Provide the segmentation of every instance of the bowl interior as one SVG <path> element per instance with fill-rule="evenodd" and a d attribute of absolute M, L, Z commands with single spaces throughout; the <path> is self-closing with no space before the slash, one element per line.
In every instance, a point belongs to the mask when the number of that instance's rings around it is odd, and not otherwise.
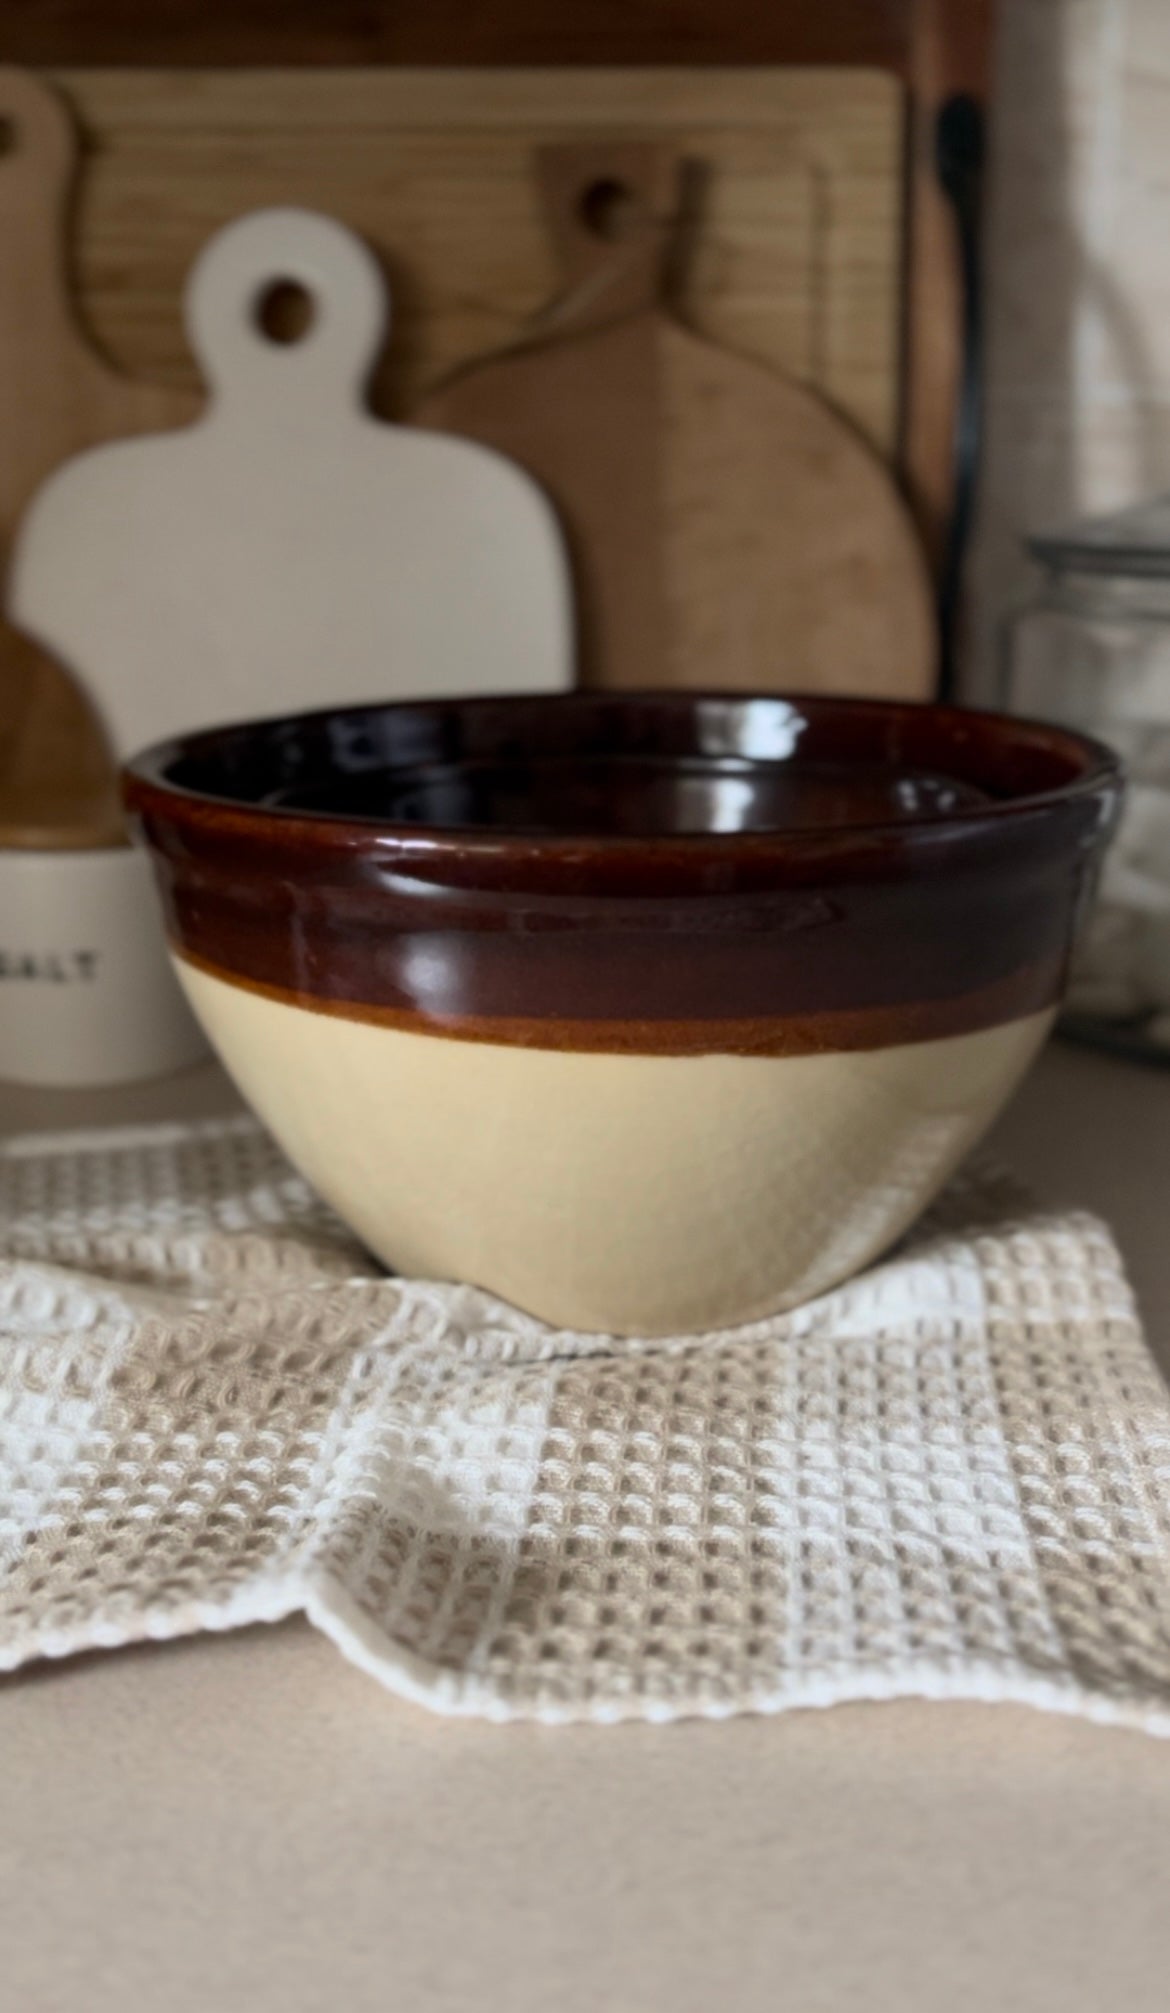
<path fill-rule="evenodd" d="M 687 694 L 579 695 L 368 706 L 225 728 L 191 737 L 145 759 L 145 771 L 174 790 L 271 811 L 418 829 L 628 837 L 865 827 L 977 817 L 1099 782 L 1113 765 L 1105 750 L 1057 727 L 955 709 L 818 698 L 713 697 Z"/>

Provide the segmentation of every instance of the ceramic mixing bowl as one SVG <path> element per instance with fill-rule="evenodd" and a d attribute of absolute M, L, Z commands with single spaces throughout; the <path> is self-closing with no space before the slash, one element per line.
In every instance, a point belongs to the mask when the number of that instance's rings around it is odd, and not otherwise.
<path fill-rule="evenodd" d="M 299 1167 L 373 1251 L 402 1273 L 476 1283 L 560 1326 L 651 1335 L 737 1323 L 818 1295 L 878 1256 L 908 1227 L 999 1110 L 1047 1034 L 1120 790 L 1114 759 L 1070 732 L 972 712 L 871 702 L 654 693 L 409 703 L 341 710 L 202 732 L 146 753 L 128 770 L 128 801 L 155 859 L 178 972 L 197 1016 L 241 1089 Z"/>

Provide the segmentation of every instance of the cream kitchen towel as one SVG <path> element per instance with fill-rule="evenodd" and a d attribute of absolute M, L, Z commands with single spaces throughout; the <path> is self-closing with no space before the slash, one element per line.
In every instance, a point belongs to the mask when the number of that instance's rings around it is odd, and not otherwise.
<path fill-rule="evenodd" d="M 644 1342 L 552 1331 L 476 1290 L 384 1277 L 315 1200 L 252 1120 L 8 1142 L 0 1159 L 0 1664 L 304 1613 L 386 1687 L 441 1712 L 553 1721 L 710 1716 L 903 1695 L 1008 1699 L 1170 1733 L 1170 1404 L 1142 1339 L 1112 1240 L 1096 1220 L 1034 1209 L 994 1181 L 958 1185 L 907 1247 L 864 1277 L 798 1312 L 729 1333 Z"/>

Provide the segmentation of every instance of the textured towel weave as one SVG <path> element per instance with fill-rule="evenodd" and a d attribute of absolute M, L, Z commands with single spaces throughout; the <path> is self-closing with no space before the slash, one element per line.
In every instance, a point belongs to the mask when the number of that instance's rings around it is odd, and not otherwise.
<path fill-rule="evenodd" d="M 385 1278 L 313 1197 L 250 1118 L 198 1125 L 9 1142 L 0 1152 L 0 1664 L 306 1612 L 350 1656 L 397 1691 L 441 1711 L 552 1720 L 713 1715 L 897 1695 L 1013 1699 L 1170 1733 L 1170 1404 L 1142 1339 L 1112 1239 L 1092 1218 L 1041 1213 L 996 1181 L 960 1183 L 898 1255 L 801 1311 L 720 1335 L 641 1343 L 552 1331 L 476 1290 Z"/>

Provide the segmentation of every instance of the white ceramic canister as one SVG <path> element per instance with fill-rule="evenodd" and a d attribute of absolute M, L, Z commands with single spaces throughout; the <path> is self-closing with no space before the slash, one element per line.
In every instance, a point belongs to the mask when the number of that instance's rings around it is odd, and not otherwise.
<path fill-rule="evenodd" d="M 112 1085 L 158 1076 L 190 1065 L 207 1055 L 206 1044 L 182 996 L 169 963 L 150 863 L 143 851 L 126 845 L 77 851 L 0 848 L 0 1078 L 47 1088 Z"/>

